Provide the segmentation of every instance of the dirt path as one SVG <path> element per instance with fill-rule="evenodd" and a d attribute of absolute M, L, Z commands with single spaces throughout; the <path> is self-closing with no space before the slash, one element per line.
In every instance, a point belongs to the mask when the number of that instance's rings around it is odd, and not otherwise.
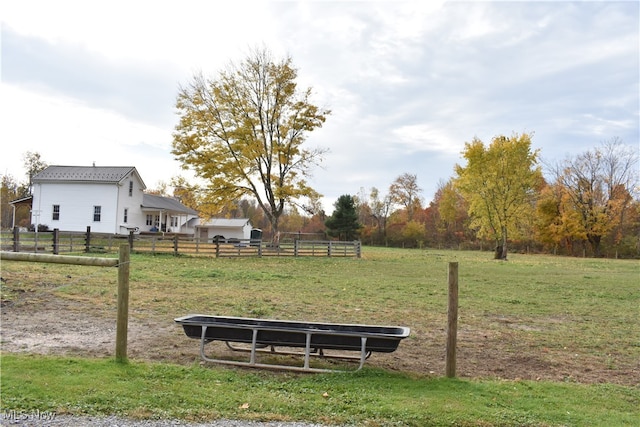
<path fill-rule="evenodd" d="M 84 303 L 61 298 L 49 293 L 29 294 L 25 293 L 8 303 L 3 304 L 0 323 L 2 352 L 108 357 L 115 353 L 116 313 L 89 307 Z M 612 369 L 603 361 L 588 355 L 569 354 L 568 352 L 533 349 L 517 342 L 509 333 L 519 326 L 507 325 L 499 332 L 478 331 L 461 329 L 458 335 L 458 377 L 485 377 L 511 379 L 570 381 L 585 383 L 613 383 L 637 386 L 640 382 L 640 366 L 622 366 Z M 187 338 L 172 318 L 142 319 L 131 313 L 129 319 L 128 342 L 128 355 L 131 360 L 146 360 L 188 364 L 199 361 L 198 342 Z M 396 352 L 389 354 L 374 354 L 366 365 L 425 375 L 443 376 L 445 371 L 444 346 L 446 339 L 445 330 L 424 330 L 414 327 L 408 339 L 403 341 Z"/>

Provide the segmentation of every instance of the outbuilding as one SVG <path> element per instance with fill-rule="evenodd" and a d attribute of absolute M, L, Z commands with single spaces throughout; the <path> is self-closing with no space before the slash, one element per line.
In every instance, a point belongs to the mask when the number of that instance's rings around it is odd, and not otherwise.
<path fill-rule="evenodd" d="M 213 218 L 206 221 L 201 220 L 197 220 L 197 224 L 194 224 L 195 234 L 202 241 L 212 241 L 217 240 L 222 242 L 226 242 L 238 240 L 246 240 L 251 238 L 252 226 L 249 219 L 245 218 L 237 218 L 233 219 L 221 218 Z"/>

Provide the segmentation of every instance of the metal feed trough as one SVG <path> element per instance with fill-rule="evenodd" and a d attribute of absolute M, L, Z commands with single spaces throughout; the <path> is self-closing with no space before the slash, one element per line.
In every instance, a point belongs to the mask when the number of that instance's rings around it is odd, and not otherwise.
<path fill-rule="evenodd" d="M 195 314 L 178 318 L 174 321 L 182 326 L 188 338 L 200 339 L 200 355 L 205 361 L 232 365 L 311 372 L 327 372 L 332 370 L 310 367 L 310 357 L 335 358 L 359 361 L 358 371 L 362 368 L 366 359 L 374 352 L 392 353 L 396 350 L 401 340 L 409 335 L 410 329 L 406 327 L 304 322 L 204 315 Z M 224 341 L 231 350 L 250 352 L 249 361 L 240 361 L 226 360 L 208 357 L 205 352 L 205 345 L 214 341 Z M 305 357 L 303 367 L 274 364 L 256 363 L 256 356 L 258 352 L 280 355 L 296 355 Z M 301 348 L 305 351 L 278 351 L 276 347 Z M 347 354 L 326 354 L 333 351 L 347 352 Z M 358 355 L 348 354 L 356 351 Z"/>

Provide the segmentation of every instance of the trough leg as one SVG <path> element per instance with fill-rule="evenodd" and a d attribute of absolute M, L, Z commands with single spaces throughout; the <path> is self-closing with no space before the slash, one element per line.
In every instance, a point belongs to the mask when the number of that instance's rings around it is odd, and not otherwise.
<path fill-rule="evenodd" d="M 204 348 L 205 344 L 207 327 L 206 325 L 202 325 L 201 328 L 201 336 L 200 351 L 201 357 L 206 361 L 206 357 Z"/>
<path fill-rule="evenodd" d="M 250 364 L 253 365 L 255 364 L 256 347 L 257 343 L 257 339 L 258 331 L 257 329 L 253 329 L 252 342 L 251 353 L 250 360 Z"/>
<path fill-rule="evenodd" d="M 311 342 L 311 334 L 307 332 L 306 337 L 305 355 L 304 358 L 304 368 L 305 370 L 309 369 L 310 350 Z"/>
<path fill-rule="evenodd" d="M 367 354 L 366 347 L 367 337 L 361 337 L 361 349 L 360 364 L 358 370 L 362 369 L 363 366 L 367 358 Z"/>

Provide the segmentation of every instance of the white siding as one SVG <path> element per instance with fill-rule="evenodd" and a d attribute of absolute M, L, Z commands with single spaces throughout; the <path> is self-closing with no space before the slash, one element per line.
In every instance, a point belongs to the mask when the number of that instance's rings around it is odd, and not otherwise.
<path fill-rule="evenodd" d="M 207 230 L 207 239 L 209 240 L 218 235 L 224 236 L 225 239 L 249 239 L 251 235 L 251 228 L 252 230 L 251 224 L 247 223 L 242 226 L 226 226 L 204 225 L 199 228 L 199 236 L 203 238 L 205 232 L 201 230 Z"/>
<path fill-rule="evenodd" d="M 32 220 L 33 224 L 45 224 L 51 229 L 57 228 L 63 231 L 85 231 L 88 225 L 93 232 L 113 233 L 116 229 L 116 212 L 118 187 L 113 184 L 65 183 L 41 183 L 34 186 Z M 101 222 L 94 222 L 94 206 L 101 206 Z M 56 222 L 52 218 L 54 205 L 60 205 L 60 219 Z"/>
<path fill-rule="evenodd" d="M 118 189 L 119 194 L 117 200 L 117 213 L 116 222 L 117 226 L 111 232 L 119 234 L 128 234 L 130 229 L 137 228 L 142 231 L 145 224 L 145 215 L 141 210 L 141 206 L 143 202 L 143 189 L 141 183 L 133 173 L 132 175 L 122 181 Z M 124 210 L 128 208 L 128 219 L 126 224 L 124 221 Z M 129 195 L 130 182 L 133 182 L 133 187 L 131 195 Z"/>

